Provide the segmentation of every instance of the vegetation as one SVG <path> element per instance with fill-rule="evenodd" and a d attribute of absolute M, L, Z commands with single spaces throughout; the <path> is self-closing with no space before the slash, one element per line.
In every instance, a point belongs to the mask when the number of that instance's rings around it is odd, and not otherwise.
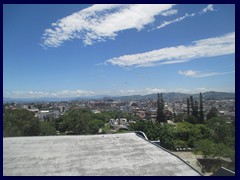
<path fill-rule="evenodd" d="M 187 115 L 191 114 L 190 113 L 190 102 L 188 97 L 187 99 Z"/>
<path fill-rule="evenodd" d="M 212 107 L 207 115 L 207 119 L 210 119 L 218 116 L 217 113 L 218 115 L 218 110 L 214 107 Z"/>
<path fill-rule="evenodd" d="M 227 123 L 226 119 L 221 118 L 217 117 L 210 119 L 208 119 L 206 124 L 198 124 L 194 122 L 198 119 L 194 116 L 189 116 L 185 122 L 180 122 L 175 125 L 167 124 L 154 124 L 149 121 L 137 121 L 137 123 L 131 125 L 131 130 L 138 131 L 143 131 L 147 136 L 151 140 L 160 140 L 162 146 L 170 150 L 175 150 L 179 148 L 193 148 L 195 153 L 201 154 L 208 158 L 215 157 L 230 157 L 234 162 L 235 152 L 235 127 L 234 123 Z"/>
<path fill-rule="evenodd" d="M 40 125 L 40 134 L 38 135 L 56 135 L 56 129 L 53 122 L 41 122 Z"/>
<path fill-rule="evenodd" d="M 158 92 L 157 110 L 157 121 L 158 123 L 162 122 L 166 122 L 167 121 L 164 113 L 164 103 L 163 98 L 161 93 L 161 97 Z"/>
<path fill-rule="evenodd" d="M 105 125 L 102 129 L 102 133 L 105 134 L 111 133 L 111 130 L 110 123 L 109 123 L 105 124 Z"/>
<path fill-rule="evenodd" d="M 44 122 L 39 122 L 32 112 L 24 109 L 4 109 L 3 133 L 4 137 L 19 136 L 55 135 L 58 130 L 61 134 L 67 132 L 73 134 L 97 134 L 101 128 L 103 133 L 109 133 L 111 129 L 109 122 L 110 119 L 115 119 L 120 117 L 134 120 L 137 123 L 130 124 L 130 130 L 135 131 L 143 131 L 150 140 L 160 140 L 161 146 L 167 149 L 172 150 L 183 148 L 193 148 L 195 153 L 201 154 L 208 158 L 217 157 L 230 157 L 234 162 L 235 156 L 235 123 L 229 123 L 226 119 L 217 116 L 218 110 L 213 107 L 204 120 L 203 103 L 202 95 L 200 92 L 199 103 L 191 96 L 187 101 L 187 112 L 179 114 L 174 116 L 175 124 L 162 123 L 167 121 L 164 112 L 164 101 L 162 95 L 158 95 L 157 123 L 155 124 L 150 121 L 141 120 L 137 117 L 130 114 L 119 112 L 105 112 L 96 114 L 89 110 L 85 109 L 80 109 L 77 107 L 73 107 L 62 116 L 54 121 Z M 127 132 L 123 130 L 119 132 Z"/>
<path fill-rule="evenodd" d="M 71 109 L 58 119 L 41 122 L 35 117 L 33 113 L 25 109 L 4 109 L 4 120 L 3 125 L 4 123 L 3 133 L 4 137 L 19 136 L 27 136 L 50 135 L 56 135 L 57 130 L 62 134 L 68 133 L 69 134 L 96 134 L 99 132 L 99 128 L 103 130 L 102 133 L 109 133 L 111 129 L 109 123 L 105 128 L 105 124 L 109 122 L 110 119 L 115 119 L 120 117 L 134 120 L 138 120 L 139 118 L 135 116 L 130 115 L 126 113 L 118 112 L 112 112 L 96 113 L 96 114 L 89 110 L 84 109 L 80 109 L 77 107 L 72 107 Z"/>
<path fill-rule="evenodd" d="M 202 93 L 200 93 L 200 101 L 199 114 L 199 122 L 203 124 L 204 122 L 204 118 L 203 105 L 203 100 Z"/>
<path fill-rule="evenodd" d="M 12 109 L 6 109 L 8 110 L 4 110 L 3 119 L 3 134 L 5 137 L 18 136 L 34 136 L 39 135 L 40 131 L 40 124 L 38 119 L 34 117 L 34 114 L 24 109 L 16 109 L 10 110 Z"/>

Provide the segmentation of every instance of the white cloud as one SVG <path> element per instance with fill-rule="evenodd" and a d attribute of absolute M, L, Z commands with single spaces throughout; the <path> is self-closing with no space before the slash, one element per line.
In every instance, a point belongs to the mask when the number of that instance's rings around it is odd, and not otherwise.
<path fill-rule="evenodd" d="M 92 91 L 76 90 L 65 90 L 61 91 L 53 92 L 30 91 L 6 91 L 4 92 L 4 96 L 12 98 L 42 98 L 49 97 L 64 98 L 77 97 L 86 96 L 90 96 L 96 94 Z"/>
<path fill-rule="evenodd" d="M 206 8 L 202 9 L 202 13 L 205 13 L 209 11 L 214 11 L 213 5 L 211 4 L 209 4 Z"/>
<path fill-rule="evenodd" d="M 144 94 L 150 94 L 159 93 L 163 93 L 167 92 L 167 89 L 161 88 L 147 88 L 144 90 Z"/>
<path fill-rule="evenodd" d="M 110 5 L 98 4 L 100 5 L 94 5 L 61 19 L 54 23 L 52 23 L 52 28 L 46 29 L 43 35 L 43 41 L 42 46 L 47 47 L 56 47 L 60 46 L 65 41 L 75 39 L 82 39 L 85 45 L 90 45 L 94 43 L 104 41 L 107 39 L 114 39 L 119 31 L 130 29 L 135 29 L 139 30 L 143 29 L 147 25 L 155 21 L 155 16 L 162 14 L 170 14 L 176 11 L 168 12 L 165 11 L 170 10 L 174 5 L 168 4 L 140 4 L 120 5 L 116 4 Z"/>
<path fill-rule="evenodd" d="M 229 87 L 213 88 L 206 88 L 201 87 L 193 88 L 179 88 L 175 87 L 177 88 L 149 88 L 139 89 L 123 90 L 115 91 L 111 93 L 111 95 L 118 96 L 138 95 L 145 95 L 149 94 L 166 93 L 173 92 L 182 93 L 191 94 L 198 93 L 202 92 L 202 93 L 210 91 L 223 92 L 235 92 L 234 87 L 231 90 Z"/>
<path fill-rule="evenodd" d="M 171 21 L 165 21 L 161 24 L 158 26 L 157 25 L 157 29 L 163 28 L 164 27 L 173 23 L 179 22 L 183 20 L 188 17 L 191 17 L 197 15 L 194 13 L 190 14 L 186 13 L 184 16 L 180 17 L 177 18 Z"/>
<path fill-rule="evenodd" d="M 178 10 L 174 9 L 170 9 L 172 10 L 165 11 L 160 14 L 164 16 L 168 16 L 172 15 L 177 14 Z"/>
<path fill-rule="evenodd" d="M 159 29 L 171 24 L 182 21 L 187 18 L 192 17 L 198 15 L 200 15 L 206 13 L 210 11 L 214 11 L 213 5 L 211 4 L 210 4 L 205 8 L 203 9 L 198 12 L 190 14 L 187 13 L 183 16 L 182 16 L 170 21 L 163 21 L 163 23 L 161 23 L 158 27 L 157 25 L 157 29 Z M 168 11 L 172 11 L 174 10 L 170 10 Z"/>
<path fill-rule="evenodd" d="M 235 73 L 235 71 L 227 72 L 204 72 L 189 70 L 183 71 L 179 70 L 178 73 L 185 76 L 197 78 L 200 77 L 204 77 L 215 76 L 228 74 Z"/>
<path fill-rule="evenodd" d="M 143 53 L 129 55 L 125 55 L 118 57 L 114 57 L 105 61 L 105 64 L 109 64 L 116 65 L 122 67 L 143 67 L 167 64 L 181 63 L 189 61 L 194 59 L 201 58 L 211 57 L 223 55 L 231 54 L 235 53 L 235 33 L 233 32 L 219 37 L 204 39 L 192 42 L 190 45 L 182 45 L 174 47 L 168 47 L 164 48 Z"/>
<path fill-rule="evenodd" d="M 182 75 L 188 76 L 192 76 L 191 77 L 196 75 L 198 72 L 196 71 L 191 70 L 183 71 L 179 70 L 179 72 L 178 73 Z"/>

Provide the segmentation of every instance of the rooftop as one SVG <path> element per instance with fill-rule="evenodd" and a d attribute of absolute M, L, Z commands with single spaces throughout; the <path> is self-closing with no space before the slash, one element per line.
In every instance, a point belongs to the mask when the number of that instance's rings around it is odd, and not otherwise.
<path fill-rule="evenodd" d="M 3 138 L 3 176 L 16 175 L 32 175 L 36 176 L 43 175 L 55 175 L 59 176 L 64 175 L 74 176 L 87 175 L 114 176 L 118 175 L 122 176 L 133 175 L 141 176 L 142 175 L 171 176 L 199 176 L 200 174 L 190 166 L 174 155 L 133 133 L 126 133 L 122 134 L 90 135 L 68 136 L 49 136 L 27 137 L 21 137 Z"/>

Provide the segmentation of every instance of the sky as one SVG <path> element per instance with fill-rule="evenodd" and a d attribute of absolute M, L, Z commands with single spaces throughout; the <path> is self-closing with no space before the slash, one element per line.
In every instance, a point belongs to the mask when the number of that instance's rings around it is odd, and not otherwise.
<path fill-rule="evenodd" d="M 82 4 L 60 5 L 55 4 L 37 5 L 20 5 L 4 4 L 3 9 L 3 96 L 10 98 L 35 98 L 52 97 L 61 98 L 95 96 L 100 95 L 115 96 L 174 92 L 189 93 L 189 94 L 209 91 L 228 92 L 235 92 L 235 5 L 225 4 L 134 4 L 127 5 L 121 4 L 104 4 L 86 5 Z"/>

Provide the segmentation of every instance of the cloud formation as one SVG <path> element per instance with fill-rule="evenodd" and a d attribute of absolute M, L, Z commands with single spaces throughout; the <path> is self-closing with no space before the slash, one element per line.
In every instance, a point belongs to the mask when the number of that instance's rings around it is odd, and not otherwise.
<path fill-rule="evenodd" d="M 164 27 L 173 23 L 179 22 L 185 19 L 186 18 L 191 17 L 197 15 L 194 13 L 190 14 L 186 13 L 184 16 L 180 17 L 177 18 L 171 21 L 163 21 L 163 23 L 158 26 L 157 25 L 157 29 L 163 28 Z"/>
<path fill-rule="evenodd" d="M 202 9 L 202 13 L 205 13 L 209 11 L 214 11 L 213 4 L 209 4 L 206 8 Z"/>
<path fill-rule="evenodd" d="M 106 5 L 104 4 L 98 4 L 82 10 L 66 17 L 58 20 L 57 22 L 53 23 L 51 28 L 46 29 L 43 35 L 43 42 L 41 45 L 45 47 L 56 47 L 61 46 L 62 43 L 69 40 L 77 39 L 81 39 L 85 45 L 91 45 L 97 42 L 105 41 L 107 39 L 114 39 L 119 31 L 131 29 L 136 29 L 139 31 L 143 29 L 147 25 L 155 21 L 155 16 L 160 15 L 167 16 L 178 12 L 170 9 L 175 5 L 169 4 L 132 4 L 128 5 L 116 4 L 111 5 L 111 4 Z"/>
<path fill-rule="evenodd" d="M 182 75 L 195 78 L 204 77 L 215 76 L 228 74 L 235 73 L 235 71 L 227 72 L 205 72 L 197 71 L 189 70 L 183 71 L 179 70 L 178 72 L 181 76 Z"/>
<path fill-rule="evenodd" d="M 94 93 L 93 91 L 77 90 L 63 90 L 61 91 L 54 92 L 40 91 L 5 91 L 4 96 L 12 98 L 44 98 L 49 97 L 62 98 L 79 97 L 90 96 L 94 95 Z"/>
<path fill-rule="evenodd" d="M 164 48 L 143 53 L 129 55 L 125 55 L 117 57 L 114 57 L 105 61 L 105 64 L 109 64 L 118 66 L 123 67 L 144 67 L 160 65 L 165 64 L 170 64 L 181 63 L 189 61 L 194 59 L 201 58 L 211 57 L 224 55 L 231 54 L 235 53 L 235 32 L 231 32 L 222 36 L 205 39 L 200 40 L 192 42 L 190 45 L 182 45 L 174 47 L 168 47 Z"/>
<path fill-rule="evenodd" d="M 170 21 L 163 21 L 163 23 L 161 23 L 158 27 L 157 25 L 157 29 L 159 29 L 171 24 L 182 21 L 187 18 L 192 17 L 198 15 L 200 15 L 206 13 L 210 11 L 214 11 L 213 5 L 211 4 L 210 3 L 207 7 L 196 13 L 189 14 L 187 13 L 183 16 L 182 16 Z"/>
<path fill-rule="evenodd" d="M 174 9 L 170 9 L 172 10 L 165 11 L 161 13 L 161 15 L 166 16 L 168 16 L 173 15 L 178 13 L 178 10 Z"/>

